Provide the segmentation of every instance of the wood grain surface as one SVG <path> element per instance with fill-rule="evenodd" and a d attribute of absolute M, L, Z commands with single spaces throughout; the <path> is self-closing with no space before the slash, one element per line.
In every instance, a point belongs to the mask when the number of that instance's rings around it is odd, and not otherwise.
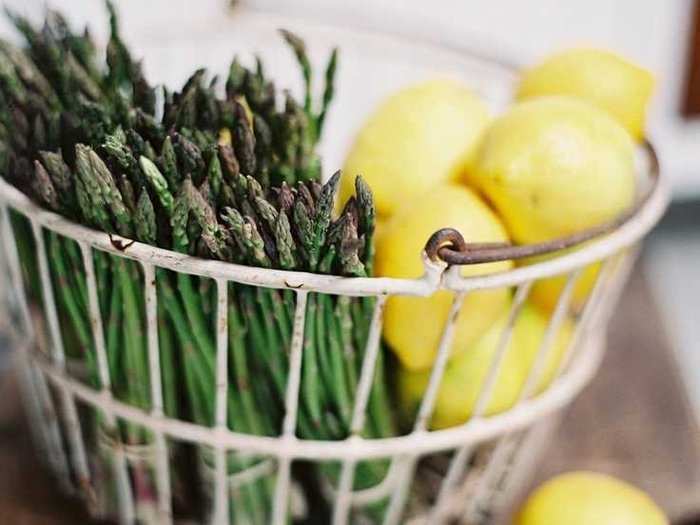
<path fill-rule="evenodd" d="M 609 340 L 609 349 L 598 376 L 568 410 L 532 480 L 530 487 L 560 472 L 583 469 L 607 472 L 628 480 L 649 492 L 674 520 L 688 519 L 687 523 L 700 523 L 688 518 L 700 511 L 700 433 L 684 391 L 675 359 L 647 286 L 640 272 L 635 272 L 613 320 Z M 18 399 L 16 382 L 11 374 L 5 373 L 0 379 L 0 523 L 23 525 L 73 525 L 90 523 L 77 502 L 56 494 L 51 478 L 39 465 L 33 451 Z"/>

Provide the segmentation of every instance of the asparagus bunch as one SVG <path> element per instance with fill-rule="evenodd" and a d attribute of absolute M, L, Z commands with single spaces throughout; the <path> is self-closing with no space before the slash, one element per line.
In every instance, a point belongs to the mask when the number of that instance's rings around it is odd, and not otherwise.
<path fill-rule="evenodd" d="M 197 70 L 176 93 L 164 89 L 162 112 L 156 111 L 156 93 L 118 35 L 118 19 L 109 3 L 111 32 L 104 66 L 88 33 L 73 34 L 60 14 L 50 12 L 41 31 L 13 13 L 9 15 L 28 43 L 22 50 L 0 40 L 0 167 L 8 180 L 48 208 L 96 229 L 192 255 L 254 266 L 354 276 L 371 275 L 374 208 L 370 190 L 360 177 L 356 182 L 356 192 L 336 219 L 333 215 L 338 173 L 322 186 L 320 159 L 315 150 L 332 97 L 337 54 L 334 50 L 327 64 L 322 99 L 315 104 L 311 95 L 313 77 L 302 39 L 283 31 L 301 67 L 306 91 L 301 105 L 287 92 L 282 104 L 258 57 L 254 70 L 245 68 L 234 57 L 225 84 L 225 97 L 217 96 L 217 77 L 208 82 L 205 70 Z M 277 435 L 280 431 L 295 303 L 293 292 L 229 284 L 230 387 L 227 420 L 232 430 L 262 435 Z M 340 439 L 348 436 L 352 405 L 373 305 L 372 300 L 314 294 L 308 296 L 298 434 L 311 439 Z M 158 270 L 157 277 L 160 352 L 166 415 L 214 425 L 216 288 L 210 280 Z M 125 259 L 94 253 L 112 388 L 118 398 L 146 410 L 151 406 L 145 334 L 145 310 L 140 268 Z M 89 324 L 87 289 L 78 246 L 53 234 L 48 236 L 52 267 L 68 349 L 85 358 L 93 385 L 101 387 Z M 232 506 L 233 522 L 266 522 L 273 480 L 266 477 L 245 486 Z M 370 401 L 366 435 L 379 437 L 393 434 L 381 357 Z M 387 465 L 371 462 L 358 465 L 356 487 L 367 488 L 382 480 Z M 146 430 L 125 424 L 116 437 L 134 445 L 151 442 Z M 230 473 L 250 467 L 262 459 L 229 455 Z M 153 491 L 135 471 L 136 493 Z M 324 467 L 323 474 L 335 479 L 337 471 Z"/>

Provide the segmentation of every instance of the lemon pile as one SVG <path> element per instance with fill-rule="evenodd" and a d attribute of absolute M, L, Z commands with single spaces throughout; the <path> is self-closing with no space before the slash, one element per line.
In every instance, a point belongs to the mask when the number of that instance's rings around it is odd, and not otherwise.
<path fill-rule="evenodd" d="M 381 276 L 416 279 L 424 272 L 420 252 L 432 232 L 444 227 L 457 228 L 468 242 L 510 242 L 521 244 L 540 242 L 567 235 L 613 219 L 633 204 L 635 195 L 634 144 L 643 137 L 646 110 L 653 86 L 652 74 L 609 52 L 582 49 L 563 52 L 522 73 L 513 105 L 501 115 L 492 115 L 484 102 L 462 82 L 450 79 L 436 79 L 402 89 L 379 106 L 360 130 L 347 155 L 340 197 L 350 195 L 355 175 L 362 175 L 374 191 L 380 226 L 376 244 L 376 272 Z M 467 295 L 457 318 L 448 366 L 440 390 L 430 426 L 440 429 L 460 424 L 473 415 L 480 391 L 494 359 L 512 301 L 511 289 L 480 289 Z M 444 290 L 429 297 L 392 296 L 387 302 L 383 337 L 399 361 L 396 383 L 402 410 L 409 420 L 425 390 L 454 295 Z M 485 415 L 507 410 L 521 396 L 554 307 L 566 280 L 561 276 L 539 281 L 533 288 L 506 347 L 491 398 L 481 402 Z M 563 361 L 575 322 L 573 318 L 565 320 L 553 338 L 533 394 L 546 388 Z M 586 269 L 574 289 L 570 311 L 573 315 L 586 301 L 599 269 L 594 265 Z M 513 262 L 505 261 L 461 267 L 463 277 L 490 274 L 511 269 Z"/>

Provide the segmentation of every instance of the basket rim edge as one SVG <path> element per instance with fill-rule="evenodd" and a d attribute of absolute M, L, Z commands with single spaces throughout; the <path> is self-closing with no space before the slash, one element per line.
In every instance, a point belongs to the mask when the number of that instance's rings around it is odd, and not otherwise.
<path fill-rule="evenodd" d="M 254 286 L 354 296 L 404 295 L 427 296 L 441 289 L 458 292 L 517 285 L 539 278 L 560 275 L 601 260 L 632 245 L 646 235 L 661 218 L 670 200 L 670 194 L 666 178 L 660 169 L 657 183 L 644 203 L 630 219 L 606 236 L 590 241 L 583 247 L 572 252 L 554 256 L 547 260 L 501 272 L 464 277 L 454 272 L 446 272 L 448 265 L 441 261 L 430 261 L 423 250 L 424 275 L 418 278 L 370 277 L 345 277 L 290 270 L 270 269 L 190 256 L 104 232 L 76 223 L 54 212 L 44 209 L 0 176 L 0 205 L 14 209 L 33 223 L 95 249 L 137 261 L 142 264 L 202 277 Z M 653 145 L 647 141 L 641 149 L 648 155 L 657 156 Z M 116 246 L 129 246 L 123 250 Z"/>

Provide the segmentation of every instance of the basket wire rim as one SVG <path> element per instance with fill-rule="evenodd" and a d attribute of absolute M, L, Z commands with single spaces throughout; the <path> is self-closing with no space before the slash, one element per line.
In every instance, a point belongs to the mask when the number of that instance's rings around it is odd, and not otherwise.
<path fill-rule="evenodd" d="M 457 292 L 519 285 L 532 280 L 560 275 L 603 259 L 635 243 L 648 233 L 661 218 L 670 200 L 668 184 L 665 177 L 654 160 L 656 155 L 653 145 L 647 142 L 641 146 L 641 151 L 651 159 L 650 176 L 657 179 L 649 194 L 635 213 L 629 219 L 605 236 L 589 241 L 575 251 L 553 255 L 547 260 L 491 274 L 467 276 L 445 271 L 449 265 L 441 261 L 431 261 L 423 251 L 424 274 L 418 278 L 368 277 L 345 277 L 297 271 L 269 269 L 195 257 L 142 243 L 80 225 L 56 213 L 43 209 L 19 190 L 0 177 L 0 200 L 45 228 L 99 250 L 161 268 L 187 274 L 263 287 L 354 296 L 402 295 L 427 296 L 442 288 Z"/>

